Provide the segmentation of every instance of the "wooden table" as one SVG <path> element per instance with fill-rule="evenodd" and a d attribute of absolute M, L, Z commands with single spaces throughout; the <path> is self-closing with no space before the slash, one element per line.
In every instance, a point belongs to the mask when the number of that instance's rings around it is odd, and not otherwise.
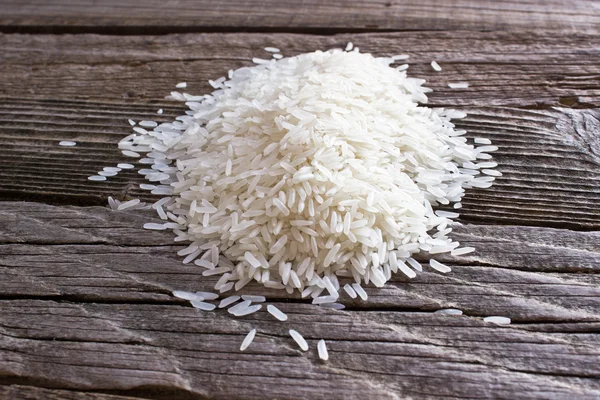
<path fill-rule="evenodd" d="M 352 399 L 457 398 L 600 399 L 600 8 L 597 1 L 355 0 L 261 1 L 155 0 L 140 2 L 121 0 L 63 2 L 39 0 L 3 0 L 0 8 L 0 140 L 4 148 L 0 172 L 0 399 L 260 399 L 271 398 Z M 410 282 L 398 275 L 383 289 L 368 288 L 369 302 L 344 300 L 346 311 L 325 310 L 272 290 L 267 297 L 291 317 L 281 324 L 264 312 L 236 319 L 223 312 L 201 312 L 171 295 L 171 290 L 210 290 L 215 280 L 201 277 L 198 267 L 182 264 L 170 233 L 145 231 L 140 227 L 154 217 L 140 212 L 113 212 L 106 208 L 107 197 L 151 199 L 137 187 L 143 178 L 131 171 L 101 183 L 85 180 L 101 168 L 125 161 L 115 144 L 130 131 L 127 118 L 167 121 L 182 113 L 183 105 L 163 100 L 177 82 L 186 81 L 190 92 L 200 94 L 210 90 L 206 80 L 218 78 L 229 69 L 251 64 L 252 56 L 267 57 L 264 46 L 277 46 L 287 55 L 344 45 L 349 41 L 374 55 L 410 54 L 410 75 L 426 78 L 434 90 L 429 104 L 463 109 L 470 115 L 458 124 L 472 136 L 490 137 L 500 148 L 496 157 L 503 175 L 491 189 L 469 191 L 454 238 L 478 250 L 469 256 L 439 258 L 454 267 L 451 274 L 423 273 Z M 299 329 L 309 341 L 310 351 L 303 354 L 286 334 L 289 328 Z M 256 340 L 245 353 L 237 351 L 244 336 L 253 326 L 259 330 Z M 330 361 L 321 363 L 316 354 L 316 341 L 323 337 L 329 345 Z M 483 322 L 482 316 L 509 315 L 513 325 L 503 327 Z M 465 316 L 448 316 L 432 313 L 448 306 L 462 309 Z M 469 81 L 469 89 L 448 89 L 447 82 Z M 60 140 L 77 141 L 75 149 L 57 146 Z M 437 59 L 444 71 L 436 74 L 428 63 Z"/>

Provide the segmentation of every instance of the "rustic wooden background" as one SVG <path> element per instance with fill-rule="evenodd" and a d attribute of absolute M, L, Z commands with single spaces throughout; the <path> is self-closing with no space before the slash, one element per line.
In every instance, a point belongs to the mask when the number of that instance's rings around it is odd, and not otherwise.
<path fill-rule="evenodd" d="M 0 399 L 350 399 L 458 398 L 599 399 L 600 391 L 600 7 L 597 1 L 357 0 L 260 1 L 158 0 L 139 2 L 123 0 L 91 1 L 0 0 L 0 194 Z M 142 177 L 130 171 L 96 184 L 85 179 L 99 169 L 124 161 L 115 144 L 130 131 L 127 118 L 168 120 L 182 113 L 183 106 L 163 100 L 177 82 L 186 81 L 190 92 L 200 94 L 210 90 L 205 80 L 223 75 L 228 69 L 250 64 L 251 56 L 266 57 L 264 46 L 277 46 L 287 55 L 345 45 L 347 41 L 378 55 L 411 54 L 409 74 L 426 78 L 433 89 L 430 104 L 457 107 L 470 113 L 460 124 L 472 136 L 490 137 L 500 148 L 496 157 L 504 174 L 490 190 L 473 190 L 464 199 L 460 226 L 455 229 L 454 238 L 478 250 L 469 256 L 443 258 L 454 268 L 450 275 L 423 273 L 410 282 L 398 276 L 383 289 L 368 289 L 369 302 L 345 301 L 346 311 L 325 310 L 269 291 L 269 299 L 290 316 L 288 323 L 275 322 L 265 311 L 238 319 L 222 312 L 200 312 L 170 295 L 174 289 L 195 290 L 210 289 L 215 280 L 201 277 L 196 266 L 182 265 L 170 233 L 145 231 L 140 227 L 152 217 L 139 212 L 112 212 L 105 207 L 108 195 L 123 199 L 148 196 L 137 188 Z M 286 334 L 288 328 L 298 329 L 308 340 L 312 350 L 303 354 Z M 514 323 L 506 328 L 482 322 L 482 316 L 508 315 Z M 320 362 L 316 354 L 316 340 L 323 338 L 329 343 L 330 362 Z M 253 326 L 259 330 L 256 340 L 245 353 L 237 351 L 244 336 Z M 465 310 L 461 318 L 432 313 L 447 306 Z M 448 90 L 447 82 L 469 81 L 469 89 Z M 58 147 L 61 139 L 79 142 L 76 148 Z M 444 69 L 436 74 L 428 64 L 435 58 Z"/>

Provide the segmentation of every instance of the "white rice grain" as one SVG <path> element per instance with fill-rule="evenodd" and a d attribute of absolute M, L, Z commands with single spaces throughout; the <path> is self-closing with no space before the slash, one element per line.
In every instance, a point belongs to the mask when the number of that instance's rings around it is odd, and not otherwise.
<path fill-rule="evenodd" d="M 254 57 L 253 59 L 252 57 L 252 62 L 259 65 L 263 64 L 267 64 L 271 61 L 268 60 L 256 57 Z"/>
<path fill-rule="evenodd" d="M 474 139 L 474 143 L 478 144 L 482 144 L 491 145 L 492 143 L 490 139 L 484 138 L 479 138 L 479 137 Z"/>
<path fill-rule="evenodd" d="M 324 361 L 327 361 L 329 358 L 328 352 L 325 341 L 323 339 L 319 340 L 319 341 L 317 346 L 319 358 Z"/>
<path fill-rule="evenodd" d="M 255 256 L 251 253 L 247 251 L 246 251 L 244 255 L 245 260 L 249 263 L 252 267 L 257 268 L 261 267 L 261 264 Z"/>
<path fill-rule="evenodd" d="M 158 124 L 154 121 L 143 120 L 139 122 L 139 125 L 143 127 L 153 128 L 158 126 Z"/>
<path fill-rule="evenodd" d="M 198 259 L 194 261 L 195 264 L 201 267 L 209 269 L 214 269 L 215 267 L 215 265 L 211 262 L 207 260 L 202 259 Z"/>
<path fill-rule="evenodd" d="M 211 311 L 215 309 L 217 307 L 213 304 L 197 300 L 191 300 L 191 303 L 193 307 L 204 311 Z"/>
<path fill-rule="evenodd" d="M 332 303 L 336 301 L 338 297 L 336 296 L 329 295 L 327 296 L 323 296 L 315 297 L 312 302 L 312 304 L 314 304 L 318 305 L 323 304 Z"/>
<path fill-rule="evenodd" d="M 272 305 L 268 305 L 267 307 L 267 311 L 273 316 L 280 321 L 286 321 L 288 318 L 286 314 L 279 310 L 276 306 Z"/>
<path fill-rule="evenodd" d="M 111 210 L 115 210 L 117 209 L 120 202 L 118 202 L 118 200 L 113 199 L 112 196 L 108 196 L 108 201 L 109 207 Z"/>
<path fill-rule="evenodd" d="M 243 301 L 229 308 L 228 307 L 228 312 L 235 315 L 237 313 L 242 311 L 246 309 L 251 305 L 251 301 Z"/>
<path fill-rule="evenodd" d="M 297 330 L 290 329 L 289 332 L 290 335 L 298 345 L 303 351 L 307 351 L 308 349 L 308 345 L 306 341 L 301 334 L 296 331 Z"/>
<path fill-rule="evenodd" d="M 223 274 L 223 273 L 231 271 L 231 268 L 229 267 L 220 267 L 218 268 L 213 268 L 202 272 L 202 276 L 206 276 L 219 275 Z"/>
<path fill-rule="evenodd" d="M 406 261 L 413 269 L 419 272 L 423 271 L 422 270 L 422 266 L 419 262 L 412 258 L 407 258 Z"/>
<path fill-rule="evenodd" d="M 118 210 L 125 210 L 133 207 L 141 203 L 139 199 L 134 199 L 129 201 L 121 203 L 118 207 Z"/>
<path fill-rule="evenodd" d="M 353 299 L 357 298 L 357 294 L 350 284 L 346 284 L 343 288 L 344 288 L 345 292 Z"/>
<path fill-rule="evenodd" d="M 489 169 L 483 169 L 480 171 L 484 174 L 491 176 L 499 177 L 503 175 L 502 174 L 500 171 Z"/>
<path fill-rule="evenodd" d="M 103 171 L 110 172 L 120 172 L 121 170 L 121 168 L 115 167 L 105 167 L 104 166 Z"/>
<path fill-rule="evenodd" d="M 454 89 L 464 89 L 469 87 L 469 84 L 465 82 L 458 82 L 456 83 L 449 83 L 448 86 L 449 88 Z"/>
<path fill-rule="evenodd" d="M 366 292 L 359 284 L 353 282 L 352 287 L 361 299 L 365 301 L 368 299 L 368 296 Z"/>
<path fill-rule="evenodd" d="M 219 295 L 215 293 L 198 291 L 200 292 L 195 292 L 195 294 L 202 297 L 206 300 L 214 300 L 218 299 Z"/>
<path fill-rule="evenodd" d="M 164 224 L 152 223 L 145 223 L 143 227 L 145 228 L 143 229 L 154 230 L 166 230 L 167 228 Z"/>
<path fill-rule="evenodd" d="M 459 214 L 454 212 L 450 212 L 441 210 L 439 210 L 434 213 L 439 217 L 448 218 L 458 218 L 459 216 Z"/>
<path fill-rule="evenodd" d="M 177 290 L 172 292 L 172 294 L 176 297 L 186 300 L 190 301 L 192 300 L 203 301 L 204 299 L 205 298 L 195 293 L 185 291 L 181 291 Z"/>
<path fill-rule="evenodd" d="M 218 289 L 220 293 L 224 293 L 233 289 L 235 284 L 234 282 L 229 282 L 218 286 Z"/>
<path fill-rule="evenodd" d="M 254 339 L 254 338 L 256 334 L 256 329 L 252 329 L 246 336 L 243 341 L 240 347 L 240 351 L 243 351 L 247 349 Z"/>
<path fill-rule="evenodd" d="M 462 315 L 463 313 L 461 310 L 452 308 L 447 308 L 449 309 L 443 309 L 437 310 L 433 313 L 441 314 L 454 315 Z"/>
<path fill-rule="evenodd" d="M 139 158 L 140 156 L 140 154 L 136 152 L 128 150 L 124 150 L 123 152 L 122 150 L 122 154 L 126 156 Z"/>
<path fill-rule="evenodd" d="M 258 304 L 259 305 L 254 305 L 247 307 L 244 309 L 233 313 L 234 316 L 245 316 L 254 313 L 258 311 L 262 308 L 262 305 Z"/>
<path fill-rule="evenodd" d="M 459 248 L 452 250 L 450 254 L 453 256 L 458 256 L 470 253 L 476 250 L 472 247 L 462 247 L 464 248 Z"/>
<path fill-rule="evenodd" d="M 432 259 L 429 263 L 432 268 L 442 273 L 446 273 L 451 271 L 451 268 L 437 261 Z"/>
<path fill-rule="evenodd" d="M 483 319 L 484 322 L 495 323 L 493 324 L 502 325 L 507 325 L 511 324 L 511 319 L 507 317 L 497 316 L 488 316 Z"/>
<path fill-rule="evenodd" d="M 240 297 L 244 300 L 249 300 L 254 303 L 265 302 L 266 300 L 265 296 L 253 295 L 243 295 Z"/>
<path fill-rule="evenodd" d="M 497 146 L 489 145 L 485 145 L 477 148 L 477 151 L 481 153 L 486 152 L 493 152 L 498 150 L 498 148 Z"/>
<path fill-rule="evenodd" d="M 233 295 L 221 300 L 218 306 L 218 308 L 224 308 L 236 302 L 240 299 L 240 296 L 236 295 Z"/>

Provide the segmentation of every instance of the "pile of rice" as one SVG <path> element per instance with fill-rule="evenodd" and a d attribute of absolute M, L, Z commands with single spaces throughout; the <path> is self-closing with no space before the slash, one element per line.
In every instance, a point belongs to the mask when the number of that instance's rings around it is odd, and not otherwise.
<path fill-rule="evenodd" d="M 252 281 L 319 299 L 318 303 L 335 302 L 340 286 L 337 277 L 349 277 L 359 284 L 382 286 L 398 271 L 412 279 L 422 267 L 412 256 L 418 252 L 465 254 L 473 249 L 462 248 L 448 237 L 455 213 L 434 210 L 435 206 L 453 204 L 457 210 L 467 187 L 489 188 L 497 174 L 488 153 L 496 149 L 488 139 L 477 139 L 478 147 L 468 142 L 450 120 L 466 116 L 460 111 L 427 108 L 424 80 L 408 78 L 404 67 L 394 68 L 395 58 L 375 57 L 369 54 L 335 49 L 270 60 L 256 60 L 258 65 L 230 71 L 228 76 L 210 82 L 216 90 L 209 95 L 195 96 L 173 92 L 172 97 L 185 101 L 190 110 L 170 123 L 145 122 L 119 144 L 125 155 L 136 157 L 145 152 L 142 163 L 152 165 L 140 171 L 151 182 L 143 187 L 165 196 L 152 206 L 165 222 L 146 224 L 147 229 L 172 229 L 178 241 L 191 243 L 178 254 L 206 269 L 205 275 L 221 275 L 214 289 L 223 292 L 240 289 Z M 451 269 L 433 259 L 429 266 L 443 273 Z"/>

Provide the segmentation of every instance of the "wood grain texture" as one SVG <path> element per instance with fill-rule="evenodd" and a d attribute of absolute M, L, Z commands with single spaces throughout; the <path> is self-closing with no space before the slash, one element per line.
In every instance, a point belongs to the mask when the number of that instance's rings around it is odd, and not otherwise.
<path fill-rule="evenodd" d="M 520 32 L 460 32 L 418 32 L 347 34 L 327 36 L 288 34 L 233 33 L 227 34 L 190 34 L 155 36 L 61 35 L 0 35 L 0 44 L 4 50 L 2 55 L 0 95 L 17 102 L 20 97 L 59 100 L 93 100 L 122 107 L 125 103 L 140 107 L 139 100 L 161 104 L 177 82 L 186 81 L 190 92 L 203 93 L 212 89 L 206 81 L 225 75 L 229 69 L 252 65 L 252 57 L 271 57 L 264 49 L 265 45 L 279 47 L 286 56 L 323 49 L 345 46 L 349 40 L 364 51 L 379 55 L 409 54 L 409 75 L 423 77 L 434 91 L 429 98 L 432 105 L 537 107 L 543 108 L 555 105 L 598 106 L 600 91 L 597 65 L 600 54 L 597 44 L 599 35 L 592 33 L 556 31 Z M 447 88 L 448 82 L 469 81 L 470 88 L 460 90 Z M 429 64 L 436 59 L 444 70 L 439 73 L 434 71 Z M 154 113 L 154 107 L 146 112 Z"/>
<path fill-rule="evenodd" d="M 596 230 L 600 225 L 600 211 L 597 206 L 600 195 L 600 110 L 600 85 L 597 78 L 600 53 L 595 43 L 597 35 L 583 33 L 564 35 L 548 32 L 524 35 L 512 33 L 481 33 L 475 38 L 469 32 L 421 33 L 404 33 L 321 36 L 282 34 L 199 34 L 119 37 L 90 35 L 0 35 L 3 61 L 0 66 L 0 143 L 10 151 L 2 156 L 9 161 L 0 175 L 0 196 L 16 199 L 34 199 L 65 204 L 105 204 L 108 194 L 123 199 L 131 196 L 149 199 L 138 187 L 143 178 L 134 172 L 125 172 L 105 182 L 90 182 L 85 179 L 102 168 L 127 160 L 115 147 L 119 139 L 131 131 L 126 118 L 168 120 L 184 112 L 183 105 L 163 100 L 178 81 L 186 81 L 191 93 L 205 93 L 210 89 L 205 81 L 224 75 L 228 69 L 250 64 L 251 56 L 266 55 L 261 48 L 267 45 L 281 47 L 286 55 L 343 45 L 350 40 L 363 49 L 378 55 L 410 53 L 411 75 L 426 78 L 433 89 L 430 104 L 434 106 L 452 106 L 468 111 L 469 117 L 456 123 L 467 130 L 470 137 L 489 137 L 501 148 L 495 155 L 504 175 L 491 190 L 471 191 L 464 200 L 463 220 L 471 222 L 536 225 Z M 466 81 L 472 85 L 466 90 L 449 90 L 447 82 Z M 59 140 L 73 140 L 79 142 L 76 148 L 57 147 Z M 428 63 L 433 59 L 438 59 L 444 70 L 440 73 L 434 72 Z M 158 107 L 166 111 L 161 117 L 156 114 Z"/>
<path fill-rule="evenodd" d="M 35 386 L 22 385 L 16 384 L 6 384 L 0 387 L 0 397 L 4 399 L 35 400 L 39 399 L 50 400 L 128 400 L 139 399 L 139 397 L 122 396 L 96 392 L 85 392 L 74 390 L 48 389 Z"/>
<path fill-rule="evenodd" d="M 166 1 L 79 1 L 3 0 L 0 5 L 0 32 L 57 33 L 65 34 L 0 34 L 0 143 L 5 149 L 0 156 L 0 335 L 0 399 L 82 399 L 105 400 L 148 399 L 461 399 L 465 398 L 600 399 L 600 209 L 600 64 L 598 3 L 591 1 L 402 1 L 390 0 L 226 1 L 186 0 Z M 85 177 L 127 159 L 116 150 L 116 142 L 130 131 L 127 118 L 169 120 L 184 112 L 183 105 L 163 100 L 177 82 L 186 81 L 190 92 L 200 94 L 211 90 L 206 81 L 224 75 L 228 69 L 249 65 L 252 57 L 269 57 L 264 46 L 280 47 L 286 55 L 344 46 L 348 41 L 376 55 L 410 54 L 410 75 L 428 79 L 431 105 L 460 108 L 470 115 L 456 124 L 472 137 L 489 137 L 501 148 L 494 156 L 504 174 L 491 189 L 470 191 L 463 201 L 460 223 L 453 228 L 453 238 L 478 250 L 464 257 L 435 256 L 454 270 L 445 276 L 427 268 L 414 280 L 396 276 L 383 289 L 367 288 L 368 303 L 342 296 L 345 312 L 314 307 L 298 297 L 249 284 L 243 293 L 261 293 L 291 317 L 287 323 L 277 322 L 264 311 L 238 319 L 222 311 L 201 312 L 171 294 L 173 290 L 213 290 L 215 277 L 202 277 L 200 267 L 182 264 L 171 234 L 141 229 L 154 216 L 144 212 L 113 212 L 104 207 L 107 197 L 153 199 L 137 188 L 143 177 L 128 171 L 103 183 L 88 182 Z M 295 328 L 307 338 L 311 350 L 301 353 L 286 331 Z M 508 315 L 514 322 L 505 328 L 481 321 L 486 315 Z M 243 354 L 238 350 L 245 334 L 254 327 L 259 331 L 253 344 Z M 326 339 L 331 359 L 325 363 L 317 359 L 316 341 Z M 433 312 L 448 307 L 461 308 L 464 316 L 444 316 Z M 470 82 L 469 89 L 451 90 L 448 82 Z M 77 140 L 76 148 L 58 147 L 60 140 Z M 436 74 L 429 65 L 436 59 L 444 70 Z M 42 201 L 59 205 L 6 201 L 12 199 Z"/>
<path fill-rule="evenodd" d="M 0 291 L 6 299 L 33 296 L 53 299 L 63 296 L 76 301 L 153 302 L 185 304 L 169 295 L 173 289 L 213 290 L 217 277 L 200 277 L 201 270 L 193 264 L 181 264 L 182 258 L 174 254 L 184 246 L 175 244 L 171 233 L 142 230 L 143 224 L 156 218 L 149 212 L 117 212 L 101 207 L 86 208 L 49 206 L 36 203 L 4 202 L 0 214 L 0 266 L 5 278 Z M 453 264 L 460 273 L 445 275 L 425 273 L 417 280 L 411 281 L 399 276 L 383 289 L 368 289 L 369 303 L 347 299 L 347 306 L 359 309 L 401 308 L 433 311 L 440 308 L 459 306 L 471 315 L 510 314 L 517 321 L 573 321 L 596 320 L 600 290 L 592 285 L 584 286 L 578 278 L 582 273 L 589 277 L 591 285 L 596 283 L 596 273 L 600 264 L 600 234 L 596 232 L 577 232 L 559 229 L 512 226 L 474 225 L 456 225 L 452 236 L 464 245 L 477 247 L 477 253 L 458 257 L 440 255 L 435 258 Z M 284 292 L 267 289 L 269 297 L 283 300 L 289 296 Z M 260 287 L 250 285 L 250 291 Z M 524 298 L 537 299 L 530 303 Z"/>
<path fill-rule="evenodd" d="M 534 227 L 466 225 L 455 226 L 454 238 L 477 248 L 477 252 L 469 256 L 439 258 L 454 268 L 447 276 L 427 271 L 410 281 L 398 276 L 383 289 L 367 288 L 369 303 L 341 297 L 348 311 L 334 311 L 312 306 L 297 297 L 287 298 L 277 291 L 267 291 L 267 299 L 289 315 L 289 322 L 279 323 L 264 311 L 236 319 L 223 311 L 200 312 L 170 294 L 173 289 L 210 290 L 215 279 L 201 276 L 199 267 L 181 264 L 170 233 L 145 231 L 140 226 L 152 217 L 141 212 L 116 212 L 100 207 L 58 207 L 34 203 L 4 202 L 0 214 L 0 310 L 0 384 L 49 386 L 56 390 L 91 392 L 90 398 L 105 399 L 101 393 L 148 398 L 317 398 L 511 398 L 560 399 L 572 396 L 588 400 L 600 396 L 597 336 L 600 329 L 600 233 Z M 308 340 L 312 349 L 302 354 L 286 333 L 291 328 L 299 330 Z M 328 363 L 319 362 L 314 346 L 320 338 L 327 340 L 331 357 Z M 507 315 L 515 321 L 507 328 L 482 322 L 485 315 Z M 259 331 L 256 340 L 245 353 L 237 351 L 245 333 L 254 327 Z M 453 306 L 464 310 L 465 316 L 443 316 L 432 311 Z M 33 393 L 29 398 L 43 398 L 35 389 L 10 386 L 11 393 Z M 248 287 L 243 293 L 256 293 L 256 287 Z"/>
<path fill-rule="evenodd" d="M 70 2 L 35 0 L 3 0 L 0 26 L 28 28 L 38 31 L 51 27 L 55 32 L 83 30 L 89 32 L 95 29 L 104 32 L 156 32 L 220 30 L 318 31 L 403 30 L 480 30 L 597 29 L 600 22 L 597 3 L 591 0 L 578 0 L 567 2 L 558 0 L 498 1 L 457 0 L 449 2 L 430 0 L 415 1 L 383 0 L 350 1 L 342 0 L 310 0 L 301 2 L 290 0 L 231 1 L 189 0 L 168 1 L 150 0 L 140 2 L 131 0 L 123 1 L 111 0 L 99 2 L 91 0 L 79 0 Z"/>

